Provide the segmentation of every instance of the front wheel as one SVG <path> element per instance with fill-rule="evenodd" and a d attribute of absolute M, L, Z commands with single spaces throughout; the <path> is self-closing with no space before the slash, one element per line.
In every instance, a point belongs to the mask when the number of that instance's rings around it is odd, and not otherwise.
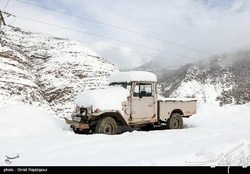
<path fill-rule="evenodd" d="M 106 117 L 101 119 L 100 119 L 97 124 L 95 130 L 96 133 L 101 133 L 111 135 L 117 134 L 117 124 L 115 120 L 111 117 Z"/>
<path fill-rule="evenodd" d="M 182 116 L 178 113 L 175 113 L 171 114 L 171 115 L 167 122 L 167 128 L 170 129 L 181 129 L 183 126 L 183 121 Z"/>

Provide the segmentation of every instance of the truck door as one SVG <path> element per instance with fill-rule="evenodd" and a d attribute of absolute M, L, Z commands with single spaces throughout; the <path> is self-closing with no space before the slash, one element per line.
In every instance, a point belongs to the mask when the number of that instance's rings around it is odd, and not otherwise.
<path fill-rule="evenodd" d="M 154 89 L 154 85 L 151 83 L 143 83 L 139 82 L 141 83 L 136 83 L 133 90 L 133 94 L 131 103 L 131 107 L 132 123 L 145 122 L 143 121 L 147 122 L 150 121 L 155 114 L 156 112 L 156 107 L 155 98 L 154 93 L 155 95 Z"/>

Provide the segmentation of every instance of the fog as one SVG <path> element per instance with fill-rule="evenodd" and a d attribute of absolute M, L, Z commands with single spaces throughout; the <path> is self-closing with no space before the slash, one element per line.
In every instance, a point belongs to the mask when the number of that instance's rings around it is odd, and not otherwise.
<path fill-rule="evenodd" d="M 26 29 L 38 32 L 43 32 L 58 36 L 80 41 L 88 47 L 107 59 L 121 69 L 127 69 L 139 66 L 155 58 L 161 59 L 171 65 L 177 65 L 194 62 L 200 60 L 219 54 L 247 46 L 250 39 L 249 31 L 250 25 L 250 1 L 244 0 L 230 0 L 226 1 L 208 0 L 178 0 L 174 1 L 170 0 L 107 0 L 103 1 L 99 0 L 92 1 L 84 0 L 25 1 L 17 0 L 13 1 L 1 0 L 0 5 L 1 9 L 17 16 L 5 16 L 6 23 Z"/>

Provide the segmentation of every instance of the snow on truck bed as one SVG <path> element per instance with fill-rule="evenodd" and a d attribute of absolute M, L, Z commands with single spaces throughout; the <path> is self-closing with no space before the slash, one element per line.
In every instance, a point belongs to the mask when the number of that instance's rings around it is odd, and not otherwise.
<path fill-rule="evenodd" d="M 158 95 L 158 101 L 162 101 L 166 102 L 167 101 L 183 101 L 181 102 L 190 101 L 197 101 L 197 99 L 195 98 L 166 98 L 160 95 Z"/>

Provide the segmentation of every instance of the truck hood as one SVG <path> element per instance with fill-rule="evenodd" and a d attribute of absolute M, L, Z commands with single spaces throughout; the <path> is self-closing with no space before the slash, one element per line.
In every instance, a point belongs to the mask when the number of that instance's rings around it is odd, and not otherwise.
<path fill-rule="evenodd" d="M 88 107 L 92 106 L 94 111 L 95 110 L 97 109 L 104 110 L 117 110 L 122 111 L 122 102 L 127 100 L 128 95 L 129 97 L 129 92 L 127 89 L 120 87 L 108 87 L 104 89 L 90 90 L 81 92 L 80 94 L 76 96 L 75 103 L 75 105 L 77 105 L 81 107 Z"/>

